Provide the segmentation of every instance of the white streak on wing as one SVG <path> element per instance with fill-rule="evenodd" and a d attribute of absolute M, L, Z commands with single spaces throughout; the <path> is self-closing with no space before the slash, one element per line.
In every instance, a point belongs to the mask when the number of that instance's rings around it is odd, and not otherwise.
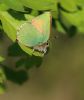
<path fill-rule="evenodd" d="M 27 22 L 23 23 L 22 26 L 21 24 L 17 30 L 17 35 L 19 35 L 19 32 Z"/>

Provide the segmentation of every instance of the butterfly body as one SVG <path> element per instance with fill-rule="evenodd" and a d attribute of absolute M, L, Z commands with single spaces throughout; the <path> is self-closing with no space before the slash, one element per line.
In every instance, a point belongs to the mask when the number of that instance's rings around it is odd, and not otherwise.
<path fill-rule="evenodd" d="M 36 50 L 45 54 L 46 54 L 47 50 L 47 49 L 49 46 L 49 44 L 47 42 L 41 45 L 35 46 L 34 45 L 33 50 Z"/>

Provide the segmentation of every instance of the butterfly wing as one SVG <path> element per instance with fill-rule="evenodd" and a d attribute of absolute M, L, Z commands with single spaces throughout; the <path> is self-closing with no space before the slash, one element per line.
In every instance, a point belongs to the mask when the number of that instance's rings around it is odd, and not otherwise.
<path fill-rule="evenodd" d="M 20 26 L 19 30 L 17 32 L 17 39 L 18 41 L 26 46 L 32 47 L 38 45 L 42 44 L 46 42 L 47 42 L 48 38 L 49 40 L 50 32 L 50 13 L 48 12 L 45 13 L 35 18 L 30 22 L 27 22 Z"/>
<path fill-rule="evenodd" d="M 42 38 L 41 41 L 43 43 L 47 42 L 47 41 L 49 38 L 50 34 L 51 20 L 51 13 L 49 12 L 45 12 L 45 13 L 37 17 L 32 20 L 32 25 L 39 31 L 39 35 L 40 33 Z"/>
<path fill-rule="evenodd" d="M 39 42 L 41 38 L 41 35 L 38 35 L 39 33 L 37 30 L 31 23 L 27 22 L 21 26 L 17 33 L 17 39 L 18 41 L 26 46 L 32 47 L 33 46 L 37 45 Z"/>

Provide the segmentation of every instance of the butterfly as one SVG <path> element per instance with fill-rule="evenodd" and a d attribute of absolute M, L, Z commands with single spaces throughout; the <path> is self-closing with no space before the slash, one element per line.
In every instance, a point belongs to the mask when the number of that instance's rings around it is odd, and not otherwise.
<path fill-rule="evenodd" d="M 46 12 L 34 18 L 30 21 L 27 21 L 18 28 L 17 33 L 17 38 L 18 42 L 27 47 L 32 48 L 33 52 L 36 50 L 37 51 L 45 54 L 47 50 L 47 48 L 49 45 L 48 46 L 48 42 L 50 35 L 51 21 L 51 13 L 50 12 Z"/>

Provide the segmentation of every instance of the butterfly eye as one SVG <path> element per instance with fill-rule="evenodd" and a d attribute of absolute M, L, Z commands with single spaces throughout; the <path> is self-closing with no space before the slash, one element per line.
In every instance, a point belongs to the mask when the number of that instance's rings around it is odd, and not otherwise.
<path fill-rule="evenodd" d="M 48 43 L 47 41 L 47 45 L 50 45 Z"/>

